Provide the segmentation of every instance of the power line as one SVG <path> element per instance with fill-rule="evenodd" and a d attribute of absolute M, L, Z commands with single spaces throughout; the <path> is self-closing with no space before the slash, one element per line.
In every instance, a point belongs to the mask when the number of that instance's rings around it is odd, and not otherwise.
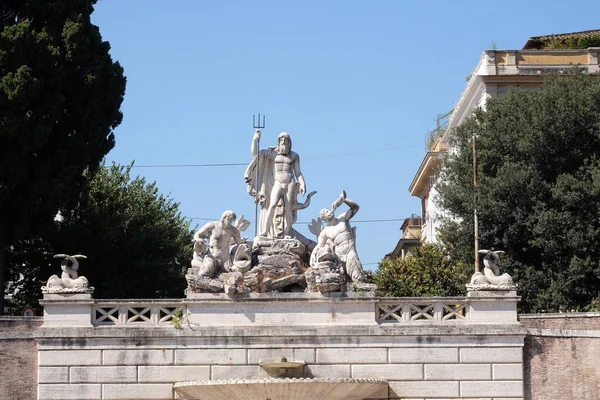
<path fill-rule="evenodd" d="M 222 167 L 243 166 L 247 166 L 248 162 L 244 163 L 216 163 L 194 164 L 162 164 L 134 165 L 130 166 L 133 168 L 186 168 L 209 167 Z M 403 146 L 399 146 L 389 147 L 381 149 L 369 150 L 355 152 L 343 153 L 309 157 L 302 157 L 306 160 L 310 160 L 339 157 L 387 151 L 405 148 L 422 147 L 422 145 L 407 145 Z M 117 165 L 120 166 L 129 166 L 127 165 Z"/>
<path fill-rule="evenodd" d="M 394 222 L 403 221 L 407 218 L 400 218 L 396 219 L 382 219 L 362 220 L 352 220 L 352 223 L 364 223 L 383 222 Z M 312 223 L 312 221 L 308 222 L 309 221 L 299 221 L 301 222 L 296 222 L 296 224 L 308 224 Z"/>
<path fill-rule="evenodd" d="M 378 220 L 372 220 L 352 221 L 355 222 L 386 222 L 390 221 L 392 222 L 404 220 L 405 219 L 390 219 L 384 220 L 386 219 L 382 219 Z M 195 217 L 188 217 L 191 219 L 213 221 L 218 220 L 215 218 Z M 371 265 L 376 265 L 380 263 L 378 262 L 370 262 L 368 263 L 360 263 L 364 266 Z"/>
<path fill-rule="evenodd" d="M 352 223 L 362 223 L 383 222 L 394 222 L 403 221 L 407 218 L 398 218 L 394 219 L 383 219 L 361 220 L 352 220 Z M 218 218 L 217 218 L 195 217 L 187 217 L 190 219 L 204 220 L 213 221 L 220 219 Z M 299 222 L 294 223 L 297 224 L 309 224 L 313 221 L 309 222 L 305 221 L 301 221 Z"/>
<path fill-rule="evenodd" d="M 400 149 L 401 148 L 407 148 L 422 147 L 422 145 L 406 145 L 404 146 L 397 146 L 380 149 L 371 150 L 357 151 L 359 152 L 344 153 L 329 155 L 322 156 L 304 157 L 305 160 L 310 160 L 327 158 L 345 156 L 352 155 L 356 155 L 370 153 L 380 152 Z"/>
<path fill-rule="evenodd" d="M 353 223 L 362 223 L 381 222 L 388 222 L 399 221 L 403 221 L 407 218 L 400 218 L 398 219 L 382 219 L 364 220 L 352 220 Z"/>
<path fill-rule="evenodd" d="M 132 168 L 176 168 L 197 167 L 217 167 L 240 166 L 245 166 L 249 163 L 216 163 L 214 164 L 166 164 L 144 165 L 133 165 Z"/>

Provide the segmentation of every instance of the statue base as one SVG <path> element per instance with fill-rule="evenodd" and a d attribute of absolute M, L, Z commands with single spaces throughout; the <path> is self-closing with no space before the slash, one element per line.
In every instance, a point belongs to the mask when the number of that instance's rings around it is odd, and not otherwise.
<path fill-rule="evenodd" d="M 295 238 L 269 238 L 258 236 L 254 240 L 252 248 L 252 269 L 244 277 L 244 286 L 250 288 L 252 292 L 264 293 L 269 292 L 303 292 L 306 287 L 304 273 L 308 266 L 309 253 L 305 245 Z"/>
<path fill-rule="evenodd" d="M 517 291 L 517 285 L 515 284 L 509 285 L 511 284 L 500 284 L 496 285 L 492 284 L 481 284 L 475 285 L 467 284 L 466 287 L 468 292 L 475 291 Z"/>
<path fill-rule="evenodd" d="M 305 273 L 308 292 L 332 293 L 333 292 L 346 292 L 346 275 L 343 270 L 332 263 L 320 263 L 315 266 L 308 269 Z"/>
<path fill-rule="evenodd" d="M 41 290 L 43 294 L 89 294 L 91 295 L 94 291 L 94 287 L 78 287 L 72 288 L 52 286 L 42 286 Z"/>
<path fill-rule="evenodd" d="M 368 297 L 376 297 L 377 285 L 372 283 L 362 282 L 353 282 L 347 285 L 347 292 L 351 292 L 358 293 L 362 294 Z"/>
<path fill-rule="evenodd" d="M 247 271 L 237 271 L 221 272 L 216 277 L 199 276 L 200 268 L 189 268 L 186 277 L 188 285 L 186 292 L 187 296 L 199 293 L 225 293 L 229 295 L 256 293 L 293 292 L 336 293 L 352 292 L 365 296 L 374 296 L 377 288 L 374 284 L 363 282 L 350 282 L 343 268 L 335 263 L 325 261 L 318 264 L 314 267 L 309 267 L 310 251 L 301 241 L 295 238 L 270 238 L 257 236 L 252 245 L 252 268 Z"/>
<path fill-rule="evenodd" d="M 310 254 L 305 245 L 295 238 L 269 238 L 257 236 L 252 244 L 252 267 L 249 271 L 241 272 L 223 272 L 214 277 L 198 276 L 199 268 L 189 268 L 186 277 L 188 284 L 187 294 L 198 293 L 226 293 L 231 295 L 235 294 L 281 292 L 304 292 L 306 288 L 306 281 L 304 273 L 308 267 L 308 261 Z"/>
<path fill-rule="evenodd" d="M 198 268 L 189 268 L 186 276 L 186 280 L 188 284 L 188 288 L 186 290 L 186 294 L 191 293 L 219 293 L 223 292 L 224 288 L 223 282 L 219 279 L 212 278 L 204 276 L 199 276 L 197 273 Z"/>

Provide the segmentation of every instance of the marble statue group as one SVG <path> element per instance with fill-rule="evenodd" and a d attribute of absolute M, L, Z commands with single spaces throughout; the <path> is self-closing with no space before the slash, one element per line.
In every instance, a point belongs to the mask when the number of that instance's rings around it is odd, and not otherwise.
<path fill-rule="evenodd" d="M 250 223 L 242 217 L 236 222 L 236 214 L 226 210 L 220 220 L 208 223 L 195 233 L 193 258 L 186 278 L 188 282 L 188 292 L 225 292 L 229 294 L 259 292 L 287 291 L 341 292 L 352 290 L 374 292 L 375 286 L 366 282 L 365 275 L 356 250 L 356 230 L 350 224 L 350 220 L 358 211 L 359 207 L 357 203 L 347 198 L 345 190 L 334 202 L 331 209 L 322 209 L 317 220 L 313 220 L 308 229 L 315 235 L 315 240 L 306 237 L 294 229 L 298 212 L 308 207 L 315 191 L 310 192 L 303 202 L 298 199 L 307 193 L 307 184 L 300 165 L 300 156 L 292 150 L 292 140 L 290 134 L 283 132 L 278 137 L 276 146 L 259 149 L 261 130 L 257 129 L 254 134 L 251 145 L 252 160 L 246 170 L 244 176 L 248 193 L 260 209 L 256 237 L 251 242 L 240 237 Z M 335 210 L 344 204 L 348 206 L 348 210 L 338 216 L 334 216 Z"/>
<path fill-rule="evenodd" d="M 332 203 L 331 208 L 323 208 L 308 227 L 315 239 L 307 238 L 294 228 L 299 211 L 308 208 L 316 190 L 307 194 L 307 184 L 300 166 L 300 156 L 292 150 L 292 136 L 284 132 L 278 136 L 276 146 L 259 149 L 261 133 L 259 128 L 254 134 L 251 145 L 252 160 L 246 169 L 244 177 L 248 193 L 260 209 L 257 225 L 257 235 L 251 240 L 242 236 L 251 223 L 243 216 L 237 217 L 232 210 L 225 210 L 220 219 L 206 224 L 194 233 L 191 265 L 186 275 L 188 297 L 198 293 L 225 293 L 229 295 L 255 293 L 282 292 L 310 292 L 331 293 L 358 292 L 374 295 L 377 286 L 368 283 L 356 249 L 356 228 L 349 223 L 359 210 L 359 204 L 348 198 L 345 189 Z M 44 294 L 65 293 L 91 294 L 94 290 L 85 277 L 78 275 L 79 259 L 86 259 L 84 255 L 59 254 L 54 257 L 63 259 L 61 264 L 62 274 L 51 276 L 42 290 Z M 469 291 L 488 290 L 516 290 L 511 275 L 499 273 L 501 251 L 479 250 L 483 256 L 484 272 L 476 271 L 467 287 Z M 343 205 L 346 210 L 335 215 Z M 302 203 L 298 198 L 305 195 L 305 199 Z"/>

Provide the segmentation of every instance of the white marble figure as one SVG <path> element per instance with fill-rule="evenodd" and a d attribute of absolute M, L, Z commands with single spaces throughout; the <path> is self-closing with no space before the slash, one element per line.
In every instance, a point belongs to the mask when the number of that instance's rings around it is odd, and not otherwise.
<path fill-rule="evenodd" d="M 304 203 L 299 203 L 296 201 L 291 205 L 292 213 L 292 226 L 289 236 L 299 239 L 302 243 L 306 245 L 305 241 L 307 240 L 306 238 L 293 228 L 293 224 L 297 221 L 297 211 L 307 208 L 311 202 L 311 197 L 315 195 L 318 191 L 312 191 L 306 195 L 306 199 Z M 285 224 L 285 216 L 284 212 L 283 201 L 280 200 L 276 208 L 275 213 L 273 220 L 274 225 L 273 225 L 271 230 L 279 233 L 283 232 Z"/>
<path fill-rule="evenodd" d="M 83 276 L 78 276 L 78 272 L 79 264 L 78 259 L 86 259 L 87 257 L 83 255 L 74 255 L 58 254 L 53 257 L 56 258 L 64 258 L 61 264 L 62 273 L 60 279 L 57 275 L 53 275 L 49 278 L 46 286 L 41 288 L 44 293 L 60 293 L 62 292 L 89 293 L 93 292 L 94 288 L 89 286 L 89 283 L 87 278 Z"/>
<path fill-rule="evenodd" d="M 306 184 L 300 168 L 300 156 L 291 150 L 292 144 L 290 135 L 284 132 L 279 135 L 277 147 L 269 147 L 259 151 L 258 146 L 261 135 L 260 129 L 255 132 L 251 147 L 253 160 L 249 165 L 245 173 L 245 180 L 248 186 L 248 193 L 255 198 L 255 202 L 261 206 L 261 210 L 258 229 L 258 235 L 272 238 L 292 236 L 292 226 L 295 221 L 295 213 L 302 205 L 298 206 L 297 199 L 298 193 L 302 195 L 306 194 Z M 280 221 L 277 220 L 277 207 L 282 208 Z"/>
<path fill-rule="evenodd" d="M 482 249 L 478 253 L 485 255 L 483 260 L 484 268 L 483 275 L 481 272 L 477 272 L 472 276 L 470 284 L 466 286 L 472 290 L 511 290 L 516 287 L 511 276 L 508 273 L 500 274 L 500 256 L 506 253 L 503 251 L 494 251 Z"/>
<path fill-rule="evenodd" d="M 242 216 L 238 221 L 236 225 L 233 224 L 237 217 L 233 211 L 228 210 L 223 213 L 221 220 L 207 223 L 194 234 L 194 248 L 191 266 L 199 269 L 199 275 L 211 278 L 215 277 L 223 272 L 227 272 L 231 270 L 242 270 L 247 269 L 250 265 L 250 259 L 248 247 L 246 244 L 246 238 L 242 239 L 240 235 L 240 231 L 244 231 L 249 225 L 249 221 Z M 210 234 L 208 241 L 208 253 L 203 258 L 202 254 L 206 248 L 206 244 L 201 235 Z M 235 245 L 234 254 L 232 258 L 230 250 L 231 244 Z"/>
<path fill-rule="evenodd" d="M 314 222 L 309 228 L 312 232 L 318 235 L 318 242 L 311 255 L 310 264 L 312 268 L 320 262 L 332 262 L 331 253 L 333 252 L 337 260 L 343 267 L 347 275 L 351 278 L 353 282 L 363 282 L 366 280 L 364 272 L 356 250 L 356 229 L 351 227 L 349 223 L 350 219 L 358 212 L 359 208 L 358 204 L 353 201 L 346 198 L 346 193 L 344 190 L 339 198 L 332 204 L 332 211 L 326 208 L 320 211 L 320 220 L 326 223 L 326 227 L 318 232 L 319 224 Z M 334 212 L 341 204 L 345 204 L 349 206 L 349 210 L 335 218 Z"/>

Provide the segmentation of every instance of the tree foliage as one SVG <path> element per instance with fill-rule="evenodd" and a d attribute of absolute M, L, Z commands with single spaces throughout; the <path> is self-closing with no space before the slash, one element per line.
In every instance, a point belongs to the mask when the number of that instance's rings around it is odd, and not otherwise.
<path fill-rule="evenodd" d="M 479 224 L 480 247 L 507 251 L 503 267 L 520 286 L 519 291 L 523 298 L 522 309 L 530 312 L 581 309 L 589 305 L 598 294 L 600 279 L 600 88 L 600 82 L 574 72 L 569 76 L 548 76 L 539 91 L 513 90 L 504 96 L 489 100 L 485 110 L 479 110 L 455 131 L 453 146 L 456 150 L 446 159 L 440 191 L 441 205 L 452 217 L 444 222 L 441 233 L 451 255 L 465 262 L 471 262 L 473 251 L 473 226 L 472 135 L 477 137 L 477 170 L 478 180 L 477 209 Z"/>
<path fill-rule="evenodd" d="M 42 297 L 41 287 L 45 285 L 49 277 L 54 274 L 61 275 L 60 261 L 53 259 L 54 251 L 51 243 L 37 235 L 32 236 L 18 241 L 8 249 L 6 259 L 9 273 L 8 277 L 9 283 L 7 287 L 8 297 L 5 311 L 7 315 L 21 315 L 23 308 L 28 306 L 33 307 L 38 315 L 42 315 L 42 309 L 37 300 Z"/>
<path fill-rule="evenodd" d="M 384 260 L 380 263 L 378 268 L 372 276 L 372 280 L 378 287 L 378 296 L 408 297 L 451 296 L 464 295 L 466 291 L 465 285 L 469 280 L 472 270 L 471 266 L 464 263 L 453 263 L 449 258 L 446 252 L 440 245 L 427 244 L 416 249 L 413 255 L 404 259 L 397 258 Z"/>
<path fill-rule="evenodd" d="M 34 304 L 36 299 L 40 297 L 40 288 L 52 274 L 60 274 L 60 262 L 51 258 L 54 253 L 83 254 L 89 258 L 80 261 L 80 274 L 86 276 L 95 289 L 94 298 L 138 298 L 181 297 L 186 284 L 184 276 L 191 258 L 192 248 L 191 244 L 192 234 L 188 220 L 179 215 L 179 204 L 160 194 L 155 184 L 146 182 L 144 178 L 130 179 L 131 166 L 125 167 L 113 165 L 97 172 L 86 195 L 74 209 L 64 213 L 62 222 L 57 222 L 54 232 L 43 240 L 31 239 L 19 242 L 9 254 L 15 275 L 20 272 L 26 274 L 27 279 L 21 283 L 15 301 L 19 305 Z"/>
<path fill-rule="evenodd" d="M 600 46 L 600 34 L 594 34 L 587 36 L 578 36 L 574 35 L 561 39 L 541 38 L 542 42 L 546 43 L 546 47 L 550 49 L 587 49 L 590 47 L 596 47 Z"/>
<path fill-rule="evenodd" d="M 0 250 L 24 236 L 33 229 L 40 230 L 49 225 L 59 208 L 68 209 L 76 204 L 80 194 L 106 154 L 114 145 L 113 129 L 123 120 L 120 109 L 125 89 L 125 79 L 121 66 L 110 58 L 108 42 L 102 40 L 98 27 L 91 23 L 90 18 L 95 0 L 7 0 L 2 2 L 0 13 Z M 3 273 L 4 251 L 0 251 L 0 286 L 4 288 Z"/>

